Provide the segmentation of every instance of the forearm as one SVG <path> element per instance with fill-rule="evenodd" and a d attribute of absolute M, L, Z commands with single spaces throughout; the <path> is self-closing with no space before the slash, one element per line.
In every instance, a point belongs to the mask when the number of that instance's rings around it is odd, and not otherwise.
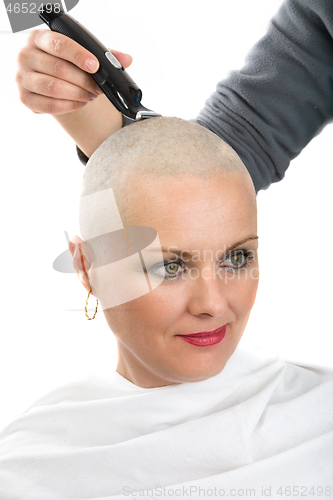
<path fill-rule="evenodd" d="M 123 124 L 122 116 L 111 104 L 104 94 L 93 101 L 88 103 L 82 108 L 70 113 L 54 115 L 55 119 L 70 136 L 85 155 L 89 158 L 98 147 L 112 134 L 122 128 Z"/>

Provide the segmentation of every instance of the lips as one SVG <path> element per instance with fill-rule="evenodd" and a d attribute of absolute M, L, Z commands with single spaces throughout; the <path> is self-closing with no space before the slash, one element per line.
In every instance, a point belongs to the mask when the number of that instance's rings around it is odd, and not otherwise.
<path fill-rule="evenodd" d="M 210 336 L 224 332 L 225 332 L 226 326 L 228 325 L 224 325 L 213 331 L 205 332 L 192 333 L 185 335 L 181 335 L 179 336 L 188 337 L 195 337 Z"/>
<path fill-rule="evenodd" d="M 222 341 L 225 335 L 226 331 L 227 324 L 218 329 L 210 332 L 203 332 L 193 333 L 185 335 L 176 335 L 185 341 L 193 345 L 204 347 L 205 346 L 210 346 L 218 343 Z"/>

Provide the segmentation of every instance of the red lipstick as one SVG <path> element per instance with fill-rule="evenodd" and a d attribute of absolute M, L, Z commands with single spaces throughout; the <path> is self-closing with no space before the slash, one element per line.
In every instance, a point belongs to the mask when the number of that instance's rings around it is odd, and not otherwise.
<path fill-rule="evenodd" d="M 211 332 L 205 332 L 193 333 L 186 335 L 175 335 L 180 337 L 187 342 L 197 346 L 207 346 L 216 344 L 222 341 L 224 337 L 226 332 L 226 328 L 227 324 L 218 329 Z"/>

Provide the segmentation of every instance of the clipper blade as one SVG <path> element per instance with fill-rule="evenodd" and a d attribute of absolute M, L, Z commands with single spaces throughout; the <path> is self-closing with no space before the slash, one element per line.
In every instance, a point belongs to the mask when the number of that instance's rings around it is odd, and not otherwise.
<path fill-rule="evenodd" d="M 160 117 L 163 115 L 154 112 L 146 108 L 142 107 L 142 110 L 141 110 L 137 112 L 135 120 L 137 121 L 148 118 L 155 117 Z"/>

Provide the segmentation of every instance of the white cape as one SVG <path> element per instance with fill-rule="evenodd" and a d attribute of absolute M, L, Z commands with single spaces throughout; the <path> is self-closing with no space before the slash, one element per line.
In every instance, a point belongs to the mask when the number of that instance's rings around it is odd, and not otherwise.
<path fill-rule="evenodd" d="M 38 401 L 0 433 L 0 500 L 59 500 L 155 498 L 181 497 L 198 500 L 207 497 L 262 498 L 279 499 L 288 497 L 333 499 L 333 369 L 308 365 L 302 366 L 275 358 L 264 359 L 238 347 L 220 374 L 204 381 L 149 389 L 137 387 L 115 371 L 108 380 L 92 376 L 56 389 Z"/>

